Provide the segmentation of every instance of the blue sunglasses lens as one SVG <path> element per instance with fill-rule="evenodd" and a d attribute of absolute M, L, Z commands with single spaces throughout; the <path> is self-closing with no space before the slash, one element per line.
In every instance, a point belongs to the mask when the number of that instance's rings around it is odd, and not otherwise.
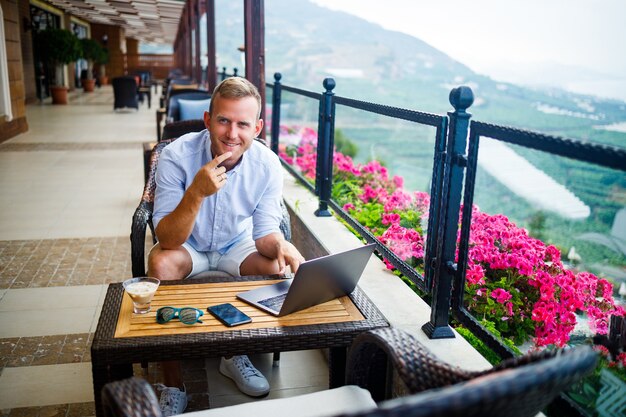
<path fill-rule="evenodd" d="M 182 323 L 190 325 L 198 322 L 202 323 L 199 319 L 204 313 L 200 310 L 192 307 L 176 308 L 167 306 L 169 307 L 162 307 L 158 309 L 156 315 L 156 319 L 159 324 L 163 324 L 177 317 Z"/>

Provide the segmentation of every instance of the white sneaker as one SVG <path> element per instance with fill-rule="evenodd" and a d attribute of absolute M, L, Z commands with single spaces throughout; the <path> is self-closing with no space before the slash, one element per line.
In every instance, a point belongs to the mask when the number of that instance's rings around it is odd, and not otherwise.
<path fill-rule="evenodd" d="M 270 389 L 267 379 L 255 368 L 246 355 L 234 356 L 230 359 L 221 358 L 219 370 L 221 374 L 232 379 L 243 393 L 255 397 L 266 395 Z"/>
<path fill-rule="evenodd" d="M 168 387 L 162 384 L 156 384 L 158 390 L 161 392 L 159 404 L 164 417 L 175 416 L 183 413 L 187 405 L 187 401 L 186 390 L 181 391 L 178 387 Z"/>

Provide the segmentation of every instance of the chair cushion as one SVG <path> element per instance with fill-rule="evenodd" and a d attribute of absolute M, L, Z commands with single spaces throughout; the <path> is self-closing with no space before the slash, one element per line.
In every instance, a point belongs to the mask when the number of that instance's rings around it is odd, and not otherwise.
<path fill-rule="evenodd" d="M 204 117 L 204 112 L 208 110 L 210 102 L 210 99 L 200 100 L 195 100 L 179 99 L 178 102 L 179 104 L 180 120 L 203 119 Z"/>
<path fill-rule="evenodd" d="M 261 400 L 225 407 L 206 410 L 184 414 L 185 417 L 239 417 L 243 416 L 266 417 L 326 417 L 340 414 L 367 411 L 377 409 L 376 404 L 367 390 L 354 385 L 343 386 L 343 387 L 285 398 L 266 400 Z"/>

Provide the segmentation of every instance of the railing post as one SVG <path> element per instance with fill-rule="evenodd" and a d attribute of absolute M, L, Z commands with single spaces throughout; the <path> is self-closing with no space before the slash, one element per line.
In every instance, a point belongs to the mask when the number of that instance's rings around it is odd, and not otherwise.
<path fill-rule="evenodd" d="M 449 100 L 456 111 L 447 113 L 450 120 L 446 153 L 444 165 L 444 179 L 442 193 L 442 200 L 439 227 L 437 233 L 437 243 L 432 293 L 431 314 L 430 321 L 422 326 L 422 330 L 432 339 L 455 337 L 454 333 L 449 326 L 449 314 L 451 302 L 452 283 L 457 270 L 455 262 L 455 255 L 464 171 L 467 164 L 466 149 L 469 124 L 471 114 L 465 111 L 474 102 L 474 96 L 470 87 L 462 86 L 451 90 Z"/>
<path fill-rule="evenodd" d="M 278 72 L 274 74 L 274 83 L 272 97 L 272 109 L 271 132 L 271 142 L 270 147 L 272 151 L 276 154 L 278 154 L 278 150 L 280 127 L 280 116 L 281 94 L 281 81 L 282 75 Z"/>
<path fill-rule="evenodd" d="M 226 79 L 226 67 L 223 67 L 222 69 L 221 76 L 221 80 L 219 81 L 222 81 Z"/>
<path fill-rule="evenodd" d="M 238 76 L 238 70 L 235 66 L 233 69 L 233 76 L 236 77 Z"/>
<path fill-rule="evenodd" d="M 326 90 L 322 95 L 320 102 L 320 108 L 318 128 L 317 158 L 316 165 L 316 189 L 319 200 L 319 205 L 314 214 L 319 217 L 327 217 L 332 216 L 327 206 L 331 196 L 332 184 L 333 153 L 334 141 L 334 122 L 335 116 L 334 93 L 331 91 L 337 86 L 333 78 L 327 78 L 323 80 L 323 85 Z"/>

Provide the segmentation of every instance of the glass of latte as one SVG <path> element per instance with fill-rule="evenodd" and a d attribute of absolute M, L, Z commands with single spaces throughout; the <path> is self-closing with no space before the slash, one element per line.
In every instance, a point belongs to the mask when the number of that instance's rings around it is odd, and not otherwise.
<path fill-rule="evenodd" d="M 126 292 L 131 298 L 133 302 L 133 311 L 137 314 L 144 314 L 149 312 L 151 307 L 151 302 L 155 294 L 160 283 L 158 279 L 150 277 L 137 277 L 128 279 L 123 282 L 123 286 Z"/>

